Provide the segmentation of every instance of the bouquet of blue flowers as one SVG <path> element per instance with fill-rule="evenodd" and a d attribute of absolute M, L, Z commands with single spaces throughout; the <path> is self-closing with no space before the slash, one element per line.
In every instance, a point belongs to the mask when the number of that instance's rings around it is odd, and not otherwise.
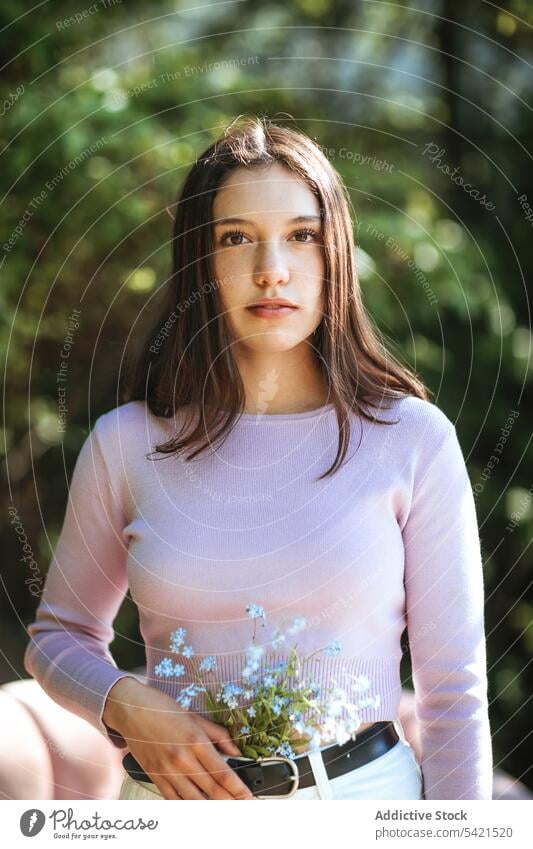
<path fill-rule="evenodd" d="M 264 646 L 256 644 L 256 629 L 258 620 L 266 621 L 265 610 L 258 604 L 249 604 L 246 610 L 254 625 L 252 640 L 246 654 L 246 663 L 242 670 L 240 685 L 233 682 L 221 684 L 216 677 L 216 659 L 212 655 L 204 657 L 196 667 L 194 683 L 182 688 L 175 700 L 187 710 L 201 691 L 205 693 L 210 718 L 227 728 L 244 756 L 255 759 L 279 754 L 293 759 L 301 746 L 309 745 L 312 750 L 334 739 L 340 746 L 355 734 L 360 725 L 359 712 L 366 707 L 377 707 L 381 701 L 379 695 L 360 699 L 356 702 L 347 700 L 346 690 L 335 684 L 324 693 L 315 680 L 302 680 L 302 663 L 319 653 L 331 656 L 340 655 L 342 648 L 340 642 L 335 640 L 301 660 L 295 643 L 288 658 L 259 674 L 260 659 L 264 653 Z M 194 656 L 194 647 L 185 645 L 186 629 L 180 628 L 170 634 L 170 651 L 189 659 Z M 167 677 L 185 675 L 185 667 L 166 656 L 154 669 L 155 675 Z M 306 627 L 306 620 L 297 616 L 288 629 L 288 634 L 294 634 Z M 366 676 L 357 676 L 353 685 L 357 692 L 368 690 L 370 685 Z M 271 642 L 272 647 L 276 648 L 286 642 L 286 636 L 278 627 Z"/>

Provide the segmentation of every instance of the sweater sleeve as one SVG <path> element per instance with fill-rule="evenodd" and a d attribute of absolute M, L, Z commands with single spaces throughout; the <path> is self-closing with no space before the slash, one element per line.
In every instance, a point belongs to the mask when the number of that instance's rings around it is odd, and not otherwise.
<path fill-rule="evenodd" d="M 484 588 L 479 534 L 475 505 L 467 469 L 454 425 L 447 419 L 446 433 L 433 439 L 431 447 L 420 450 L 415 465 L 412 498 L 408 515 L 402 530 L 405 553 L 405 570 L 404 574 L 408 636 L 415 693 L 415 710 L 421 736 L 421 765 L 426 799 L 492 799 L 492 753 L 488 706 L 484 620 Z"/>
<path fill-rule="evenodd" d="M 102 719 L 107 693 L 121 677 L 137 677 L 117 668 L 109 649 L 114 633 L 112 624 L 127 590 L 126 562 L 127 548 L 121 535 L 126 523 L 119 500 L 111 483 L 98 434 L 98 421 L 84 442 L 74 467 L 66 510 L 62 527 L 49 568 L 35 620 L 28 628 L 30 639 L 24 657 L 25 669 L 57 703 L 90 723 L 118 748 L 126 748 L 127 744 L 122 735 L 107 726 Z"/>

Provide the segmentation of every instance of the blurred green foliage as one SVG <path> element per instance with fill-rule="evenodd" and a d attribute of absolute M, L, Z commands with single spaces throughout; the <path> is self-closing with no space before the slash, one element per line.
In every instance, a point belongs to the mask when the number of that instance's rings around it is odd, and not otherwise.
<path fill-rule="evenodd" d="M 253 113 L 291 121 L 321 144 L 350 189 L 364 300 L 393 351 L 416 368 L 436 393 L 435 402 L 455 421 L 476 495 L 484 559 L 491 710 L 496 763 L 533 786 L 525 740 L 529 733 L 533 601 L 528 593 L 533 521 L 531 423 L 531 331 L 526 269 L 531 266 L 533 234 L 519 195 L 533 204 L 530 97 L 533 9 L 525 0 L 507 3 L 505 10 L 492 4 L 433 2 L 419 10 L 386 4 L 299 0 L 289 3 L 218 2 L 213 4 L 160 2 L 47 3 L 30 11 L 22 0 L 14 0 L 0 9 L 9 60 L 3 75 L 2 168 L 1 344 L 5 363 L 4 425 L 5 479 L 37 561 L 45 572 L 61 525 L 71 470 L 82 442 L 97 415 L 119 404 L 124 355 L 154 308 L 156 293 L 170 271 L 171 222 L 167 210 L 194 158 L 238 115 Z M 22 657 L 36 601 L 28 594 L 18 540 L 6 520 L 2 681 L 24 674 Z M 141 665 L 144 657 L 133 604 L 128 597 L 117 619 L 113 651 L 120 667 Z M 66 430 L 58 433 L 58 369 L 72 309 L 81 310 L 68 364 Z M 500 460 L 488 476 L 484 471 L 511 411 L 518 411 Z M 440 165 L 455 169 L 496 207 L 491 212 L 453 180 Z M 444 151 L 432 162 L 427 146 Z M 410 680 L 407 654 L 403 675 Z"/>

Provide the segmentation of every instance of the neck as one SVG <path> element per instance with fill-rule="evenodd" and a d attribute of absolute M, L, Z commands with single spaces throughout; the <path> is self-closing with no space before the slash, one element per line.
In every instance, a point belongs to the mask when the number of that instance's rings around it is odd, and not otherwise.
<path fill-rule="evenodd" d="M 273 414 L 306 412 L 326 405 L 331 401 L 331 396 L 326 382 L 318 366 L 313 350 L 307 344 L 296 349 L 278 352 L 237 354 L 237 362 L 245 390 L 245 412 L 255 413 L 260 412 Z"/>

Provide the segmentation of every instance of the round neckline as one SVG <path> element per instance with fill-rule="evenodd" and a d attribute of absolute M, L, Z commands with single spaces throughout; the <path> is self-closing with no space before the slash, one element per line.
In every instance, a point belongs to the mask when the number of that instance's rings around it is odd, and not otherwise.
<path fill-rule="evenodd" d="M 312 418 L 331 412 L 336 406 L 332 403 L 328 404 L 312 410 L 296 413 L 260 413 L 244 412 L 239 415 L 239 420 L 248 421 L 253 421 L 257 423 L 261 421 L 271 422 L 288 421 L 299 421 Z"/>

